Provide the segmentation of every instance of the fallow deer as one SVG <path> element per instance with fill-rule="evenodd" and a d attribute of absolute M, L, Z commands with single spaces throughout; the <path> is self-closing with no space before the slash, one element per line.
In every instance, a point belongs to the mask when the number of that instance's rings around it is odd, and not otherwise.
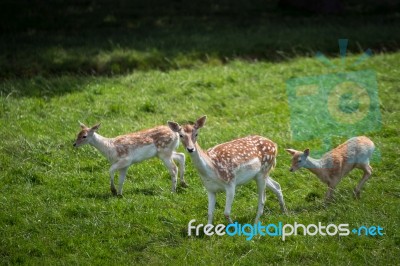
<path fill-rule="evenodd" d="M 372 169 L 369 162 L 375 147 L 373 142 L 368 138 L 364 136 L 357 137 L 354 137 L 323 155 L 321 159 L 315 159 L 309 156 L 311 150 L 307 149 L 302 152 L 292 149 L 286 149 L 286 151 L 292 155 L 292 163 L 290 171 L 293 172 L 303 167 L 306 168 L 317 176 L 323 183 L 327 184 L 328 188 L 326 195 L 326 201 L 329 202 L 332 198 L 333 193 L 335 188 L 342 178 L 355 168 L 361 169 L 364 173 L 361 180 L 353 192 L 358 199 L 360 196 L 360 192 L 364 184 L 370 177 L 372 173 Z"/>
<path fill-rule="evenodd" d="M 81 129 L 73 146 L 78 147 L 87 144 L 92 145 L 104 155 L 108 159 L 111 164 L 109 171 L 110 175 L 110 184 L 111 192 L 115 195 L 122 195 L 122 189 L 127 171 L 130 165 L 152 158 L 156 156 L 163 161 L 169 172 L 172 178 L 172 191 L 176 192 L 178 170 L 173 160 L 179 162 L 180 182 L 183 187 L 187 187 L 184 177 L 185 154 L 175 151 L 179 144 L 179 139 L 178 134 L 172 131 L 166 126 L 160 126 L 153 128 L 112 138 L 106 138 L 97 133 L 100 123 L 90 128 L 80 122 Z M 117 191 L 114 184 L 114 173 L 119 170 L 119 186 Z"/>
<path fill-rule="evenodd" d="M 245 184 L 254 179 L 256 180 L 258 189 L 258 208 L 255 223 L 257 223 L 263 212 L 265 201 L 265 188 L 267 187 L 275 193 L 279 200 L 282 211 L 286 212 L 286 209 L 280 185 L 269 176 L 269 174 L 276 164 L 277 149 L 277 145 L 269 139 L 259 136 L 250 136 L 243 138 L 236 139 L 226 143 L 220 144 L 204 152 L 197 142 L 198 130 L 204 126 L 206 119 L 206 115 L 197 120 L 194 125 L 185 125 L 181 127 L 177 122 L 168 122 L 169 127 L 174 131 L 178 133 L 185 148 L 189 153 L 196 168 L 208 193 L 208 223 L 212 224 L 214 211 L 216 202 L 216 193 L 220 191 L 226 191 L 226 201 L 224 214 L 229 223 L 233 223 L 230 215 L 236 187 Z"/>

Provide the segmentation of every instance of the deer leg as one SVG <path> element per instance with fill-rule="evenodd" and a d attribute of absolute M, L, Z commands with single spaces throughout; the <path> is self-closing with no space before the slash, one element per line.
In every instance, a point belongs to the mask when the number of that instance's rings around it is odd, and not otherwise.
<path fill-rule="evenodd" d="M 326 194 L 325 201 L 327 203 L 331 202 L 333 198 L 334 190 L 336 185 L 334 185 L 331 183 L 328 184 L 328 189 Z"/>
<path fill-rule="evenodd" d="M 364 171 L 364 174 L 361 180 L 357 186 L 354 191 L 354 194 L 356 198 L 360 198 L 360 192 L 362 188 L 365 183 L 370 177 L 372 173 L 372 167 L 368 164 L 364 164 L 361 169 Z"/>
<path fill-rule="evenodd" d="M 208 224 L 212 224 L 213 220 L 213 214 L 215 209 L 216 199 L 216 194 L 217 193 L 208 191 Z"/>
<path fill-rule="evenodd" d="M 273 192 L 277 197 L 278 198 L 281 210 L 283 213 L 287 213 L 287 211 L 284 200 L 283 195 L 280 184 L 274 180 L 269 176 L 268 175 L 266 182 L 266 187 L 273 191 Z"/>
<path fill-rule="evenodd" d="M 124 167 L 126 168 L 122 168 L 118 171 L 120 172 L 119 181 L 118 195 L 122 196 L 122 192 L 123 186 L 125 179 L 128 167 Z"/>
<path fill-rule="evenodd" d="M 330 185 L 328 185 L 328 189 L 325 197 L 325 202 L 328 203 L 332 200 L 333 196 L 334 188 Z"/>
<path fill-rule="evenodd" d="M 264 177 L 261 174 L 256 177 L 257 188 L 258 196 L 258 207 L 256 217 L 254 223 L 255 224 L 257 224 L 262 214 L 263 214 L 266 197 L 265 191 L 266 185 L 266 181 Z"/>
<path fill-rule="evenodd" d="M 176 192 L 177 180 L 177 167 L 173 161 L 172 156 L 170 157 L 161 157 L 161 159 L 164 163 L 165 165 L 168 169 L 171 176 L 172 184 L 172 192 Z"/>
<path fill-rule="evenodd" d="M 224 214 L 229 223 L 233 223 L 232 219 L 230 217 L 231 210 L 233 202 L 233 201 L 235 194 L 235 186 L 233 185 L 231 185 L 226 188 L 226 202 L 225 207 Z"/>
<path fill-rule="evenodd" d="M 181 153 L 173 152 L 172 156 L 173 160 L 178 161 L 179 171 L 180 183 L 182 187 L 188 187 L 188 186 L 184 179 L 185 165 L 185 157 L 184 153 Z"/>
<path fill-rule="evenodd" d="M 115 171 L 117 170 L 115 165 L 112 165 L 110 168 L 109 172 L 110 174 L 110 189 L 113 195 L 117 195 L 117 191 L 115 187 L 114 180 Z"/>

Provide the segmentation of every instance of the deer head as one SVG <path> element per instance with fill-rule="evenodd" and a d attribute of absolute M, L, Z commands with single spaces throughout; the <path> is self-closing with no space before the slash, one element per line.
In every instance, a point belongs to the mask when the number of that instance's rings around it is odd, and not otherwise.
<path fill-rule="evenodd" d="M 91 139 L 93 136 L 94 132 L 95 132 L 99 129 L 100 125 L 100 123 L 90 128 L 89 128 L 85 125 L 83 123 L 79 122 L 81 129 L 82 130 L 78 133 L 77 138 L 74 144 L 72 145 L 75 147 L 77 147 L 90 143 Z"/>
<path fill-rule="evenodd" d="M 286 149 L 287 152 L 292 155 L 292 164 L 290 169 L 288 169 L 292 172 L 293 172 L 305 166 L 307 158 L 309 155 L 310 150 L 308 149 L 304 150 L 303 152 L 292 149 Z"/>
<path fill-rule="evenodd" d="M 204 126 L 206 120 L 206 116 L 203 116 L 197 120 L 194 125 L 184 125 L 182 128 L 178 123 L 174 122 L 168 121 L 168 124 L 171 130 L 178 133 L 180 137 L 182 143 L 187 151 L 190 153 L 194 152 L 196 148 L 195 144 L 197 143 L 198 130 Z"/>

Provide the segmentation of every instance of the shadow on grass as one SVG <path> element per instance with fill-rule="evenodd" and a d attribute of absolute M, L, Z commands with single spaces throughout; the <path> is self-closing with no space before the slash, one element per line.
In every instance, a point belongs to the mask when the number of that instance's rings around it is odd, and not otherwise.
<path fill-rule="evenodd" d="M 288 17 L 272 15 L 268 17 L 238 20 L 227 18 L 209 18 L 204 20 L 197 18 L 179 18 L 167 19 L 159 25 L 147 24 L 134 29 L 124 28 L 103 28 L 91 30 L 83 29 L 78 32 L 41 32 L 29 34 L 19 33 L 10 42 L 3 39 L 1 47 L 6 60 L 2 60 L 0 78 L 4 79 L 16 77 L 30 77 L 38 75 L 49 76 L 70 74 L 87 75 L 106 75 L 125 74 L 137 70 L 148 70 L 155 69 L 166 71 L 175 69 L 195 67 L 202 64 L 223 64 L 234 59 L 240 59 L 252 61 L 283 61 L 299 56 L 314 56 L 318 50 L 333 57 L 338 55 L 337 38 L 350 38 L 349 50 L 360 54 L 370 47 L 376 53 L 382 51 L 397 51 L 400 41 L 400 37 L 392 34 L 400 25 L 397 20 L 373 17 Z"/>
<path fill-rule="evenodd" d="M 267 61 L 276 62 L 288 60 L 298 56 L 314 56 L 318 50 L 329 56 L 338 56 L 337 38 L 350 38 L 348 50 L 359 54 L 370 48 L 375 52 L 397 51 L 400 44 L 400 35 L 393 34 L 400 26 L 400 18 L 395 13 L 364 15 L 359 13 L 336 16 L 309 14 L 293 14 L 276 8 L 276 2 L 266 5 L 264 1 L 250 1 L 251 3 L 236 1 L 232 4 L 196 1 L 190 4 L 162 2 L 164 7 L 159 11 L 153 9 L 153 4 L 133 1 L 118 1 L 112 4 L 106 1 L 85 2 L 57 1 L 51 5 L 39 4 L 28 9 L 23 8 L 28 2 L 6 4 L 0 13 L 3 22 L 1 28 L 5 34 L 0 35 L 0 48 L 2 52 L 0 59 L 0 80 L 12 80 L 24 78 L 20 87 L 14 88 L 8 84 L 0 86 L 0 91 L 4 96 L 17 90 L 16 97 L 56 96 L 84 89 L 85 77 L 103 75 L 107 76 L 125 74 L 138 70 L 150 70 L 155 69 L 163 71 L 207 65 L 219 65 L 237 59 L 252 61 Z M 68 78 L 68 76 L 81 77 L 77 79 Z M 51 77 L 50 82 L 46 82 Z"/>
<path fill-rule="evenodd" d="M 102 200 L 104 200 L 105 201 L 117 197 L 110 192 L 91 192 L 86 195 L 87 198 Z"/>
<path fill-rule="evenodd" d="M 116 196 L 114 195 L 110 192 L 91 192 L 87 194 L 87 198 L 92 198 L 106 200 L 113 198 L 123 198 L 124 196 L 125 195 L 132 194 L 150 196 L 155 196 L 160 194 L 159 190 L 155 188 L 136 188 L 126 191 L 124 191 L 123 196 Z"/>
<path fill-rule="evenodd" d="M 304 213 L 317 212 L 327 209 L 330 206 L 325 205 L 322 201 L 320 202 L 316 202 L 312 204 L 304 205 L 297 206 L 288 210 L 288 215 L 295 215 Z"/>
<path fill-rule="evenodd" d="M 337 189 L 335 192 L 332 200 L 328 202 L 325 201 L 325 197 L 322 193 L 311 192 L 305 196 L 303 204 L 297 206 L 289 209 L 289 214 L 297 214 L 313 212 L 317 212 L 325 210 L 334 209 L 347 209 L 349 205 L 353 203 L 353 201 L 358 201 L 363 200 L 355 198 L 351 190 L 347 189 Z"/>
<path fill-rule="evenodd" d="M 139 194 L 147 196 L 154 196 L 159 194 L 160 192 L 155 188 L 136 188 L 132 190 L 132 193 L 135 194 Z"/>
<path fill-rule="evenodd" d="M 31 76 L 27 76 L 4 80 L 2 83 L 0 80 L 0 95 L 6 98 L 10 97 L 15 98 L 31 97 L 32 98 L 41 98 L 47 100 L 54 97 L 80 91 L 85 91 L 87 84 L 91 83 L 94 79 L 88 76 L 72 75 L 65 75 L 46 77 L 40 75 L 36 76 Z M 90 95 L 96 95 L 96 91 L 91 91 Z M 72 149 L 72 141 L 68 143 Z M 30 62 L 25 62 L 28 66 Z M 19 70 L 15 69 L 16 74 Z"/>
<path fill-rule="evenodd" d="M 18 78 L 22 77 L 71 75 L 110 75 L 131 73 L 132 71 L 156 69 L 164 71 L 198 66 L 200 64 L 223 64 L 234 59 L 254 61 L 264 60 L 273 62 L 286 60 L 299 56 L 314 56 L 317 50 L 329 55 L 338 55 L 337 38 L 350 38 L 349 50 L 359 54 L 370 47 L 374 52 L 385 51 L 397 51 L 400 43 L 400 35 L 393 34 L 400 26 L 399 16 L 389 14 L 369 15 L 354 14 L 337 16 L 309 15 L 293 15 L 272 7 L 264 7 L 262 3 L 256 1 L 259 6 L 215 11 L 201 13 L 168 10 L 153 17 L 134 9 L 135 5 L 126 0 L 111 6 L 100 0 L 99 6 L 90 7 L 75 5 L 66 1 L 59 1 L 57 6 L 40 6 L 26 14 L 18 9 L 12 10 L 18 14 L 14 24 L 4 21 L 5 34 L 0 35 L 0 47 L 2 51 L 0 80 Z M 68 91 L 55 86 L 48 89 L 67 93 L 81 88 L 72 86 Z M 4 20 L 11 15 L 2 10 Z M 65 8 L 62 12 L 57 8 Z M 64 19 L 56 18 L 55 14 Z"/>

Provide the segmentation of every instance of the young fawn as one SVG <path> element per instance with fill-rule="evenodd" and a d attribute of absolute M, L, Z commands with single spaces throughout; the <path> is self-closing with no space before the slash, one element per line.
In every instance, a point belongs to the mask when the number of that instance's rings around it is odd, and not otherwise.
<path fill-rule="evenodd" d="M 372 173 L 372 169 L 369 162 L 375 147 L 373 142 L 368 138 L 364 136 L 360 136 L 358 137 L 354 137 L 323 155 L 321 159 L 314 159 L 309 156 L 310 152 L 308 148 L 302 152 L 291 149 L 286 149 L 286 151 L 292 155 L 292 165 L 289 171 L 293 172 L 302 167 L 306 168 L 316 175 L 320 180 L 328 185 L 328 190 L 326 196 L 326 201 L 330 201 L 332 199 L 333 191 L 342 178 L 355 168 L 361 169 L 364 173 L 361 180 L 353 192 L 358 199 L 360 196 L 360 191 L 365 182 L 369 179 Z"/>
<path fill-rule="evenodd" d="M 172 122 L 168 122 L 169 126 L 173 131 L 178 132 L 185 149 L 189 152 L 193 162 L 199 173 L 203 183 L 208 193 L 208 223 L 212 224 L 216 200 L 216 192 L 222 191 L 226 191 L 226 202 L 224 214 L 229 223 L 233 223 L 230 217 L 231 208 L 235 193 L 236 186 L 243 185 L 254 179 L 256 180 L 258 189 L 258 208 L 255 223 L 257 223 L 263 212 L 265 201 L 265 188 L 268 187 L 275 193 L 279 200 L 282 211 L 286 212 L 286 210 L 280 185 L 269 176 L 269 173 L 276 164 L 277 146 L 271 140 L 258 136 L 249 136 L 218 145 L 204 152 L 197 142 L 198 130 L 204 126 L 206 119 L 206 115 L 197 120 L 194 125 L 184 125 L 182 128 L 178 123 Z"/>
<path fill-rule="evenodd" d="M 87 144 L 92 145 L 104 155 L 109 161 L 112 164 L 109 171 L 110 175 L 110 182 L 111 192 L 115 195 L 122 195 L 122 189 L 127 171 L 130 165 L 137 163 L 156 156 L 163 161 L 169 172 L 172 178 L 172 191 L 175 192 L 177 184 L 177 168 L 173 160 L 178 161 L 179 163 L 180 181 L 182 186 L 187 187 L 184 177 L 185 154 L 174 152 L 179 144 L 179 139 L 178 135 L 166 126 L 160 126 L 153 128 L 112 138 L 106 138 L 96 133 L 101 124 L 89 128 L 80 122 L 81 129 L 73 146 L 78 147 Z M 119 186 L 117 191 L 114 184 L 114 173 L 119 170 Z"/>

